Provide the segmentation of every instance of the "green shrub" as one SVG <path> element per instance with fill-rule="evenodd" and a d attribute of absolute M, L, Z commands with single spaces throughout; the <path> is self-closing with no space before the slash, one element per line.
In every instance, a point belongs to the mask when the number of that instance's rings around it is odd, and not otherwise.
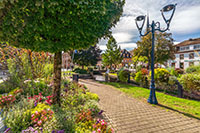
<path fill-rule="evenodd" d="M 128 70 L 120 70 L 118 74 L 118 77 L 121 82 L 127 82 L 128 81 L 128 77 L 130 73 Z"/>
<path fill-rule="evenodd" d="M 49 63 L 45 64 L 44 69 L 43 67 L 44 71 L 43 69 L 44 73 L 43 77 L 47 78 L 53 75 L 53 68 L 54 68 L 53 64 L 47 64 Z"/>
<path fill-rule="evenodd" d="M 86 97 L 91 100 L 99 101 L 99 96 L 97 94 L 89 92 L 86 92 Z"/>
<path fill-rule="evenodd" d="M 200 72 L 200 65 L 196 65 L 198 66 L 191 66 L 186 69 L 186 73 Z"/>
<path fill-rule="evenodd" d="M 200 91 L 200 74 L 192 73 L 187 73 L 189 74 L 184 74 L 179 80 L 182 85 L 184 89 L 185 90 L 190 91 L 197 90 L 195 91 Z"/>
<path fill-rule="evenodd" d="M 171 85 L 175 85 L 177 81 L 177 77 L 175 76 L 169 76 L 169 79 L 168 84 Z"/>
<path fill-rule="evenodd" d="M 21 132 L 23 130 L 27 129 L 31 124 L 31 112 L 26 113 L 27 110 L 29 110 L 34 107 L 34 104 L 32 100 L 29 101 L 29 102 L 25 99 L 24 98 L 19 102 L 17 103 L 7 111 L 2 114 L 2 117 L 6 117 L 4 121 L 4 123 L 7 127 L 11 128 L 11 131 L 16 132 Z"/>
<path fill-rule="evenodd" d="M 100 113 L 99 103 L 98 105 L 97 101 L 93 100 L 90 100 L 86 102 L 83 108 L 85 110 L 86 110 L 90 109 L 92 113 L 92 115 L 94 115 L 98 114 L 99 111 Z"/>
<path fill-rule="evenodd" d="M 155 82 L 163 82 L 168 83 L 170 74 L 166 69 L 162 68 L 158 68 L 154 70 L 156 71 L 155 72 L 154 76 Z M 151 76 L 150 74 L 149 76 Z"/>
<path fill-rule="evenodd" d="M 144 87 L 148 87 L 148 77 L 147 79 L 148 74 L 148 70 L 143 68 L 144 69 L 142 69 L 135 74 L 135 81 L 140 84 L 140 85 Z"/>
<path fill-rule="evenodd" d="M 78 68 L 77 68 L 73 70 L 73 72 L 81 74 L 88 74 L 87 70 Z"/>

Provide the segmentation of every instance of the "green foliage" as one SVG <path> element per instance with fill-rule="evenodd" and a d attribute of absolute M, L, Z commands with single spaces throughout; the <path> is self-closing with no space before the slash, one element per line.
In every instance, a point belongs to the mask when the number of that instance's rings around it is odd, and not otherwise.
<path fill-rule="evenodd" d="M 141 86 L 146 87 L 148 87 L 148 82 L 147 78 L 148 74 L 148 70 L 143 68 L 144 69 L 142 69 L 135 74 L 135 78 L 134 78 L 136 82 L 138 82 Z"/>
<path fill-rule="evenodd" d="M 180 79 L 179 80 L 184 89 L 184 90 L 189 91 L 194 91 L 192 90 L 199 91 L 200 91 L 200 74 L 198 73 L 190 73 L 182 75 Z"/>
<path fill-rule="evenodd" d="M 111 36 L 106 46 L 107 46 L 107 48 L 105 52 L 105 53 L 102 54 L 102 61 L 105 66 L 109 66 L 111 68 L 113 64 L 115 68 L 116 68 L 118 64 L 120 64 L 123 58 L 121 55 L 121 48 L 117 46 L 117 43 L 115 39 L 113 39 L 115 38 Z"/>
<path fill-rule="evenodd" d="M 93 46 L 90 46 L 88 49 L 84 50 L 80 50 L 76 53 L 74 55 L 74 62 L 81 66 L 96 66 L 96 65 L 100 58 L 101 51 L 97 45 Z"/>
<path fill-rule="evenodd" d="M 99 96 L 97 94 L 89 92 L 86 92 L 86 95 L 87 99 L 98 101 L 99 101 Z"/>
<path fill-rule="evenodd" d="M 87 70 L 78 68 L 77 68 L 73 70 L 73 72 L 81 74 L 88 74 Z"/>
<path fill-rule="evenodd" d="M 110 28 L 115 25 L 119 18 L 122 13 L 122 8 L 125 2 L 120 0 L 114 1 L 113 0 L 101 1 L 97 0 L 93 1 L 86 0 L 72 1 L 43 1 L 37 0 L 35 1 L 16 1 L 12 4 L 8 2 L 10 8 L 4 7 L 1 11 L 5 13 L 1 15 L 2 21 L 0 24 L 0 28 L 2 29 L 2 35 L 1 40 L 8 41 L 13 45 L 38 51 L 46 51 L 54 53 L 55 52 L 64 51 L 72 49 L 86 48 L 90 45 L 97 43 L 98 39 L 102 37 L 107 33 L 108 33 Z"/>
<path fill-rule="evenodd" d="M 100 112 L 99 103 L 98 105 L 97 101 L 93 100 L 88 100 L 85 104 L 83 108 L 85 110 L 89 110 L 87 109 L 91 110 L 93 116 L 94 116 L 99 113 L 97 112 Z"/>
<path fill-rule="evenodd" d="M 169 79 L 168 84 L 173 86 L 174 85 L 177 83 L 177 77 L 175 76 L 169 76 Z"/>
<path fill-rule="evenodd" d="M 200 72 L 200 65 L 196 65 L 198 66 L 191 66 L 186 69 L 186 73 Z"/>
<path fill-rule="evenodd" d="M 48 78 L 46 77 L 51 77 L 53 74 L 53 64 L 45 64 L 44 68 L 43 72 L 44 70 L 44 76 L 42 77 Z"/>
<path fill-rule="evenodd" d="M 31 109 L 32 107 L 33 109 L 33 101 L 29 101 L 29 102 L 25 99 L 23 97 L 21 101 L 17 103 L 7 111 L 3 113 L 2 117 L 5 117 L 6 115 L 6 120 L 5 118 L 4 123 L 7 127 L 11 128 L 11 131 L 16 132 L 20 132 L 25 129 L 26 129 L 30 126 L 31 120 L 31 112 L 27 113 L 26 112 L 26 111 Z"/>
<path fill-rule="evenodd" d="M 170 59 L 174 59 L 175 57 L 174 55 L 175 51 L 175 47 L 173 45 L 173 40 L 171 36 L 171 33 L 161 33 L 156 32 L 155 35 L 155 64 L 158 63 L 163 64 Z M 136 62 L 137 62 L 140 57 L 142 57 L 141 61 L 146 62 L 147 60 L 150 65 L 151 59 L 150 61 L 151 57 L 150 54 L 151 54 L 152 36 L 151 32 L 150 34 L 149 34 L 141 39 L 141 40 L 136 43 L 137 44 L 137 48 L 133 51 L 133 57 L 137 57 Z"/>
<path fill-rule="evenodd" d="M 29 94 L 30 96 L 37 95 L 40 93 L 41 93 L 45 96 L 48 96 L 52 94 L 52 90 L 51 86 L 48 85 L 45 81 L 41 79 L 36 79 L 38 80 L 25 80 L 23 86 L 23 95 L 25 95 Z"/>
<path fill-rule="evenodd" d="M 123 70 L 123 69 L 119 71 L 118 76 L 119 80 L 122 82 L 127 82 L 128 81 L 128 77 L 130 73 L 128 70 Z"/>
<path fill-rule="evenodd" d="M 156 71 L 155 72 L 154 76 L 155 82 L 163 82 L 168 83 L 170 74 L 166 69 L 162 68 L 158 68 L 154 70 Z M 151 76 L 151 72 L 150 75 L 148 76 Z"/>

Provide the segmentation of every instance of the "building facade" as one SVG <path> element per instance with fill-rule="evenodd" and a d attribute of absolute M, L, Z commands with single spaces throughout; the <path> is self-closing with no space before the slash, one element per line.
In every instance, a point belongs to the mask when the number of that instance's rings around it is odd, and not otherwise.
<path fill-rule="evenodd" d="M 70 69 L 71 57 L 69 53 L 65 52 L 63 52 L 62 55 L 62 68 L 65 69 Z"/>
<path fill-rule="evenodd" d="M 172 67 L 185 69 L 189 67 L 190 66 L 194 65 L 198 65 L 200 62 L 200 38 L 195 38 L 197 39 L 190 39 L 182 42 L 174 46 L 176 47 L 175 60 L 170 60 L 169 62 L 169 66 Z"/>
<path fill-rule="evenodd" d="M 125 65 L 125 67 L 129 67 L 129 66 L 132 62 L 132 56 L 130 52 L 125 49 L 121 51 L 121 56 L 123 56 L 123 59 L 121 64 L 124 68 Z"/>

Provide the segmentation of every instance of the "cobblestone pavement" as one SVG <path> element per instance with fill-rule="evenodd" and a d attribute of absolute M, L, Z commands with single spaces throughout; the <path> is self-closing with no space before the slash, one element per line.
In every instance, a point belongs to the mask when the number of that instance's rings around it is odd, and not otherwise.
<path fill-rule="evenodd" d="M 163 109 L 159 107 L 153 106 L 149 104 L 130 97 L 116 89 L 115 89 L 111 86 L 101 84 L 92 80 L 81 80 L 81 83 L 85 84 L 90 90 L 90 91 L 99 95 L 100 99 L 100 107 L 106 112 L 102 113 L 107 117 L 114 128 L 117 132 L 118 133 L 200 133 L 200 120 L 199 120 L 192 118 L 187 117 L 179 113 L 169 110 Z"/>

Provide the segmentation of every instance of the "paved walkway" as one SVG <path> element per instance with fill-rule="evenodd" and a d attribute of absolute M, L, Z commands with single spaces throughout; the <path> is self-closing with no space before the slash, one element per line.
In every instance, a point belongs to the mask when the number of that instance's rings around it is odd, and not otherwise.
<path fill-rule="evenodd" d="M 100 104 L 101 108 L 106 112 L 102 113 L 107 116 L 114 128 L 118 133 L 200 133 L 200 121 L 193 118 L 190 118 L 176 112 L 171 111 L 163 109 L 162 108 L 153 106 L 133 98 L 128 97 L 127 95 L 117 90 L 110 86 L 101 84 L 91 80 L 81 80 L 81 83 L 85 84 L 90 90 L 90 91 L 99 95 L 100 99 Z"/>

